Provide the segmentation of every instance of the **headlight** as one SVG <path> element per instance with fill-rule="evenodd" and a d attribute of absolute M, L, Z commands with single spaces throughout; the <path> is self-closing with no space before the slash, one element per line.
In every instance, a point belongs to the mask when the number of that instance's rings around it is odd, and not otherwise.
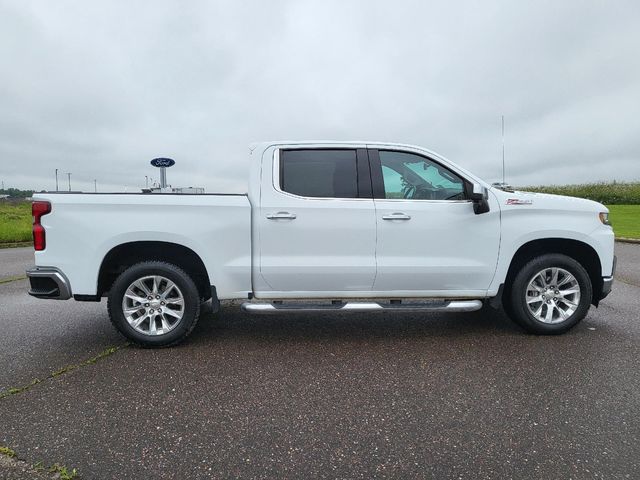
<path fill-rule="evenodd" d="M 609 220 L 609 213 L 605 212 L 600 212 L 599 214 L 599 218 L 601 222 L 605 225 L 609 225 L 610 226 L 611 224 Z"/>

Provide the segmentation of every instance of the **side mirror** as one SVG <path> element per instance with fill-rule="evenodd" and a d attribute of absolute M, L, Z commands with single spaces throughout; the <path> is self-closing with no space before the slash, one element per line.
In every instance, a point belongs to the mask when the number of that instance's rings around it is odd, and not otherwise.
<path fill-rule="evenodd" d="M 488 200 L 488 190 L 484 187 L 477 183 L 473 183 L 472 188 L 470 194 L 470 198 L 473 202 L 474 214 L 481 214 L 489 212 L 490 208 Z"/>

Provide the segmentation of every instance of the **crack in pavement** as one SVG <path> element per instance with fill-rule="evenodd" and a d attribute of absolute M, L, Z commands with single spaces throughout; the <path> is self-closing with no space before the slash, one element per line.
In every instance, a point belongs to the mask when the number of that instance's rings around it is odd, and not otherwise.
<path fill-rule="evenodd" d="M 22 393 L 28 390 L 34 386 L 47 380 L 53 379 L 77 369 L 94 364 L 101 360 L 114 354 L 118 351 L 129 346 L 129 342 L 120 345 L 107 348 L 98 354 L 88 359 L 77 364 L 71 364 L 54 371 L 42 379 L 36 378 L 29 383 L 18 387 L 11 387 L 0 392 L 0 400 L 10 396 Z"/>
<path fill-rule="evenodd" d="M 637 284 L 627 280 L 621 278 L 617 276 L 614 277 L 615 280 L 630 286 L 639 287 L 640 289 L 640 284 Z"/>
<path fill-rule="evenodd" d="M 17 455 L 15 451 L 7 447 L 0 446 L 0 474 L 3 474 L 1 478 L 14 479 L 23 479 L 27 478 L 35 480 L 66 480 L 79 479 L 79 471 L 75 468 L 69 468 L 63 465 L 56 463 L 48 467 L 40 461 L 33 464 L 25 459 Z"/>
<path fill-rule="evenodd" d="M 26 279 L 28 277 L 25 275 L 21 275 L 23 276 L 15 276 L 2 279 L 0 279 L 0 284 L 4 284 L 12 282 Z"/>

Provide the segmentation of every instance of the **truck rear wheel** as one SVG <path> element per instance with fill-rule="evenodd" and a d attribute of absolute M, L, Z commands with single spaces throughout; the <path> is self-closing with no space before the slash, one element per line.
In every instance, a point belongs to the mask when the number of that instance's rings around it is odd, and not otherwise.
<path fill-rule="evenodd" d="M 169 263 L 157 261 L 146 261 L 131 266 L 118 277 L 112 286 L 108 298 L 108 309 L 111 322 L 126 338 L 143 347 L 163 347 L 177 344 L 184 340 L 191 332 L 198 321 L 200 309 L 200 300 L 197 288 L 192 279 L 181 268 Z"/>
<path fill-rule="evenodd" d="M 514 321 L 530 332 L 536 334 L 561 334 L 572 328 L 585 317 L 591 304 L 592 286 L 588 273 L 577 261 L 565 255 L 559 254 L 545 254 L 531 260 L 516 274 L 509 292 L 508 306 L 505 310 Z"/>

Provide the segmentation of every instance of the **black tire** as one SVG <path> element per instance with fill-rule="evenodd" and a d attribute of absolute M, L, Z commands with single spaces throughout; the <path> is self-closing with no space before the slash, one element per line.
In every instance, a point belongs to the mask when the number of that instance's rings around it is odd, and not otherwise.
<path fill-rule="evenodd" d="M 200 311 L 200 300 L 197 287 L 189 275 L 176 265 L 159 261 L 146 261 L 134 265 L 125 270 L 115 281 L 110 290 L 108 298 L 108 311 L 112 323 L 121 334 L 131 341 L 143 347 L 164 347 L 176 345 L 184 340 L 196 326 Z M 182 294 L 184 301 L 182 316 L 168 332 L 154 335 L 141 333 L 128 323 L 123 310 L 123 300 L 127 289 L 133 282 L 144 277 L 153 275 L 162 276 L 174 283 Z"/>
<path fill-rule="evenodd" d="M 590 278 L 586 270 L 575 260 L 565 255 L 559 254 L 546 254 L 534 258 L 524 265 L 515 276 L 505 296 L 505 311 L 512 320 L 530 333 L 542 335 L 551 335 L 564 333 L 571 329 L 585 317 L 590 307 L 592 296 L 592 286 Z M 561 268 L 565 270 L 575 277 L 580 289 L 580 299 L 574 312 L 564 320 L 553 323 L 546 323 L 536 318 L 527 306 L 526 293 L 529 283 L 534 276 L 545 269 L 554 267 Z"/>

